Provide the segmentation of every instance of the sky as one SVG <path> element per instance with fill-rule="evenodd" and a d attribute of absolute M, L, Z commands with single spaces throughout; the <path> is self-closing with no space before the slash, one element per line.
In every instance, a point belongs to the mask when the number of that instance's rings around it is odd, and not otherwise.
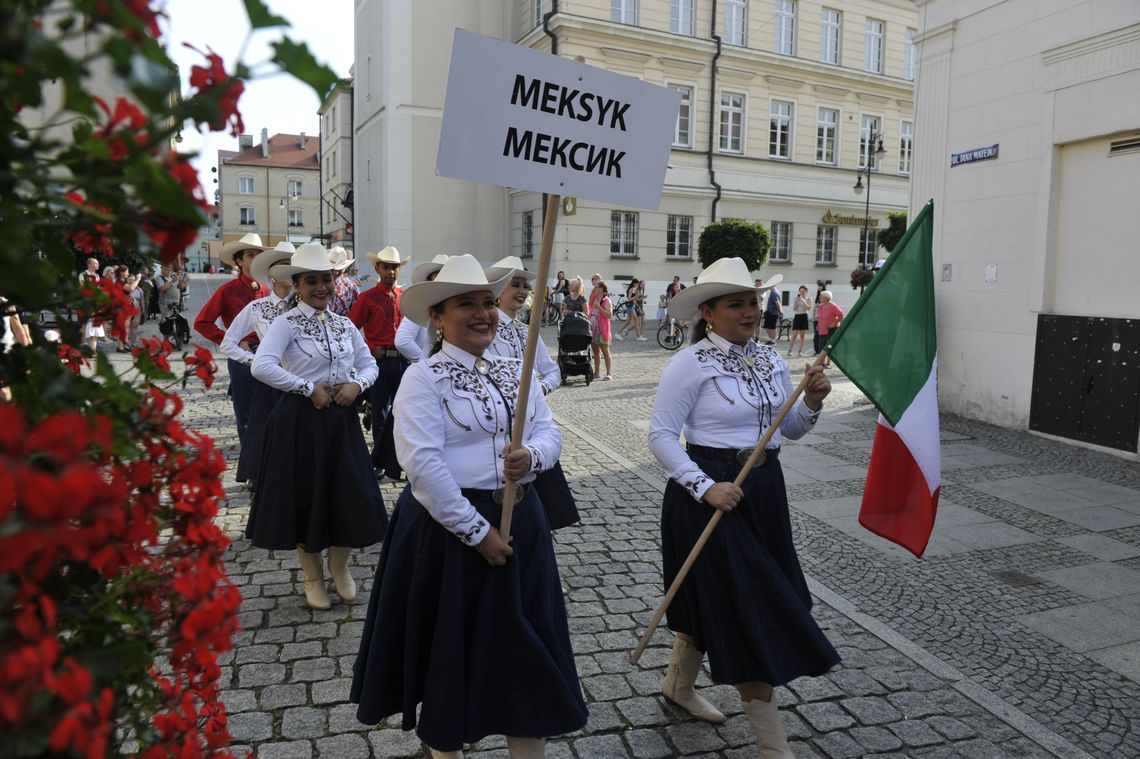
<path fill-rule="evenodd" d="M 248 44 L 242 57 L 250 65 L 268 61 L 272 55 L 269 44 L 285 35 L 308 45 L 314 56 L 342 77 L 348 77 L 354 56 L 353 0 L 264 0 L 271 11 L 291 21 L 292 28 L 260 30 L 251 36 L 244 5 L 241 0 L 166 0 L 165 9 L 168 18 L 164 26 L 169 54 L 180 67 L 184 92 L 189 89 L 188 78 L 192 66 L 203 63 L 203 56 L 183 46 L 185 41 L 204 51 L 209 47 L 221 56 L 230 72 L 248 36 Z M 309 135 L 319 135 L 318 99 L 311 88 L 287 75 L 277 74 L 248 81 L 238 104 L 247 134 L 253 134 L 257 143 L 262 127 L 267 128 L 270 134 L 304 132 Z M 195 163 L 208 198 L 212 198 L 215 185 L 211 167 L 217 166 L 217 150 L 236 150 L 238 140 L 227 132 L 199 134 L 193 126 L 184 129 L 180 151 L 201 153 Z"/>

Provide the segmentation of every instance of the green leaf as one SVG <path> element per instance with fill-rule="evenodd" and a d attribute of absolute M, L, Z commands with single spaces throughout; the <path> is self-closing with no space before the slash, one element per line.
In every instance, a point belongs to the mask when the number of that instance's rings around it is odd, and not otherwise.
<path fill-rule="evenodd" d="M 295 77 L 311 86 L 322 101 L 340 79 L 330 68 L 317 61 L 305 43 L 299 43 L 287 38 L 271 44 L 274 51 L 273 61 Z"/>
<path fill-rule="evenodd" d="M 290 26 L 290 23 L 284 18 L 273 14 L 262 0 L 243 0 L 250 23 L 251 29 L 269 28 L 283 26 Z"/>

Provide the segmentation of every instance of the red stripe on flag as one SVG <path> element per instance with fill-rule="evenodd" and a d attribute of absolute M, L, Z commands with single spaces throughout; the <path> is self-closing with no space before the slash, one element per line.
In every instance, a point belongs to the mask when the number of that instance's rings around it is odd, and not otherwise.
<path fill-rule="evenodd" d="M 940 487 L 931 494 L 926 478 L 905 443 L 894 430 L 881 423 L 877 426 L 859 518 L 860 524 L 870 531 L 901 546 L 921 559 L 933 529 Z"/>

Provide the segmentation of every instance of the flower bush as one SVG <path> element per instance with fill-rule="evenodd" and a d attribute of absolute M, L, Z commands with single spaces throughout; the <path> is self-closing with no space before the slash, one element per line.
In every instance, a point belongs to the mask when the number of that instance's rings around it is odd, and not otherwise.
<path fill-rule="evenodd" d="M 874 276 L 874 272 L 860 267 L 858 267 L 851 272 L 850 278 L 852 289 L 858 289 L 864 287 L 870 283 Z"/>
<path fill-rule="evenodd" d="M 79 281 L 82 260 L 149 262 L 177 258 L 196 237 L 206 200 L 189 157 L 170 148 L 182 128 L 242 131 L 238 102 L 247 80 L 258 73 L 208 51 L 190 73 L 190 92 L 181 93 L 176 69 L 162 46 L 163 14 L 148 0 L 26 0 L 0 3 L 0 198 L 0 265 L 4 316 L 15 310 L 29 323 L 31 343 L 0 353 L 0 382 L 10 400 L 0 401 L 0 746 L 5 757 L 62 756 L 101 757 L 130 749 L 140 758 L 222 756 L 229 741 L 225 709 L 219 699 L 217 655 L 230 648 L 241 596 L 225 574 L 224 553 L 229 542 L 215 524 L 225 463 L 211 439 L 183 426 L 178 385 L 199 379 L 209 388 L 217 368 L 209 351 L 200 348 L 175 358 L 167 341 L 149 338 L 133 351 L 131 370 L 119 372 L 104 355 L 79 346 L 84 321 L 102 325 L 115 339 L 123 339 L 135 308 L 121 287 Z M 336 77 L 297 42 L 275 42 L 272 67 L 288 70 L 324 94 Z M 257 0 L 243 0 L 252 29 L 287 25 Z"/>

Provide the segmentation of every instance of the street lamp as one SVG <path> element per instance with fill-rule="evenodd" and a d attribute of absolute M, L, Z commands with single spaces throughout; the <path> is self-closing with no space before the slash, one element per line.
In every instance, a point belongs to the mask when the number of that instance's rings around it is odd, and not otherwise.
<path fill-rule="evenodd" d="M 862 194 L 864 189 L 863 182 L 863 175 L 867 176 L 866 190 L 865 213 L 862 239 L 860 245 L 860 263 L 864 268 L 868 268 L 868 264 L 865 260 L 865 249 L 869 225 L 869 212 L 870 190 L 872 168 L 876 161 L 882 158 L 887 152 L 883 145 L 882 133 L 871 130 L 868 135 L 867 150 L 865 157 L 865 166 L 857 171 L 857 181 L 853 188 L 856 195 Z M 877 246 L 873 246 L 872 252 L 873 254 Z"/>

